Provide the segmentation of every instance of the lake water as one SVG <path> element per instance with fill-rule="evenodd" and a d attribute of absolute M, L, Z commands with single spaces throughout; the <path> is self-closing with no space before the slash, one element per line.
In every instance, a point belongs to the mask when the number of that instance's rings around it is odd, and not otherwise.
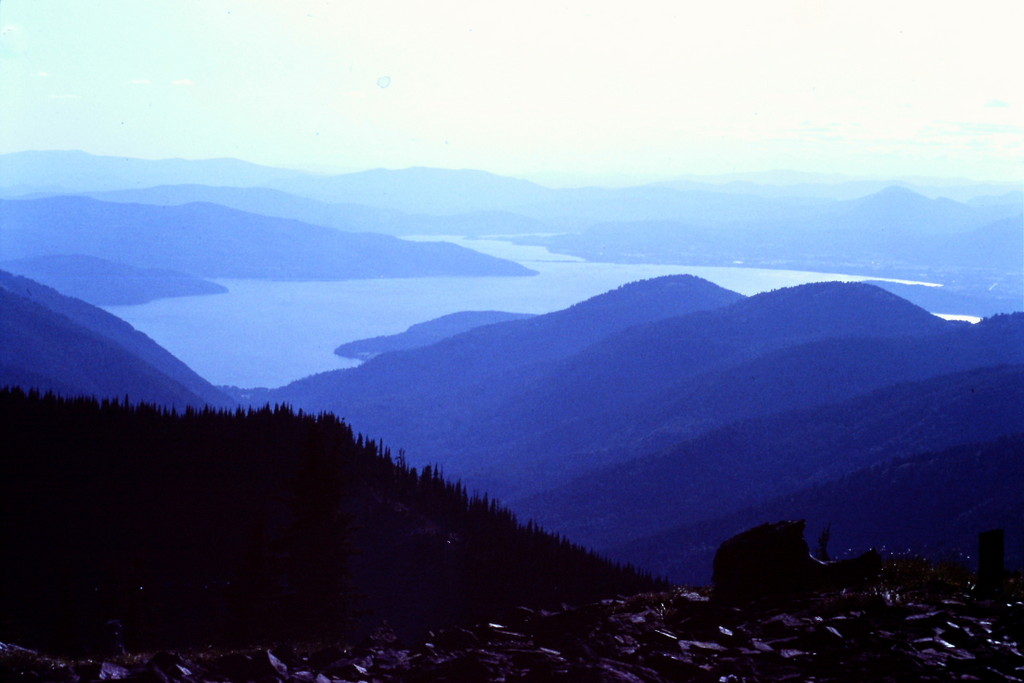
<path fill-rule="evenodd" d="M 458 311 L 489 310 L 531 313 L 551 312 L 635 280 L 687 272 L 746 295 L 814 281 L 866 279 L 852 275 L 760 269 L 671 265 L 593 263 L 549 252 L 542 247 L 516 245 L 499 239 L 483 239 L 443 238 L 483 252 L 518 261 L 540 273 L 532 277 L 441 278 L 384 279 L 325 282 L 278 282 L 258 280 L 218 280 L 230 290 L 228 294 L 162 299 L 144 305 L 104 307 L 143 332 L 214 384 L 247 387 L 277 387 L 310 374 L 357 365 L 356 361 L 339 358 L 332 351 L 340 344 L 358 339 L 401 332 L 413 324 Z"/>

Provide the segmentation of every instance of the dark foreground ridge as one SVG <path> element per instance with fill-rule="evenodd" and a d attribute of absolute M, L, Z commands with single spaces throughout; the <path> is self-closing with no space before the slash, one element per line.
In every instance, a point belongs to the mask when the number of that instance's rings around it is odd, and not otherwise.
<path fill-rule="evenodd" d="M 741 608 L 717 602 L 701 593 L 681 589 L 601 601 L 578 608 L 552 612 L 522 609 L 509 621 L 440 631 L 414 647 L 402 647 L 388 632 L 378 632 L 356 648 L 329 647 L 302 654 L 287 646 L 269 650 L 186 656 L 163 653 L 126 662 L 60 663 L 9 647 L 0 652 L 0 677 L 7 681 L 90 681 L 119 679 L 142 682 L 285 681 L 292 683 L 339 683 L 343 681 L 546 681 L 646 683 L 692 681 L 754 682 L 759 681 L 1018 681 L 1024 679 L 1024 603 L 973 599 L 967 593 L 935 589 L 895 590 L 878 586 L 863 591 L 825 592 L 758 602 Z"/>

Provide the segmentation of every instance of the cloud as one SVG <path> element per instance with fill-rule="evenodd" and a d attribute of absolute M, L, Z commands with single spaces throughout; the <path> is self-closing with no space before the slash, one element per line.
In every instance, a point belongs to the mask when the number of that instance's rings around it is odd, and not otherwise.
<path fill-rule="evenodd" d="M 38 77 L 45 78 L 50 76 L 49 72 L 41 71 L 34 74 Z"/>
<path fill-rule="evenodd" d="M 179 79 L 171 81 L 172 85 L 179 86 L 191 86 L 195 85 L 194 81 L 187 79 Z"/>
<path fill-rule="evenodd" d="M 1007 108 L 1011 106 L 1009 103 L 1004 100 L 996 99 L 991 99 L 986 102 L 984 106 L 991 108 Z"/>
<path fill-rule="evenodd" d="M 133 79 L 129 82 L 134 85 L 150 85 L 152 82 L 148 79 Z"/>
<path fill-rule="evenodd" d="M 73 94 L 51 94 L 50 97 L 51 99 L 66 100 L 73 100 L 82 99 L 81 95 Z"/>

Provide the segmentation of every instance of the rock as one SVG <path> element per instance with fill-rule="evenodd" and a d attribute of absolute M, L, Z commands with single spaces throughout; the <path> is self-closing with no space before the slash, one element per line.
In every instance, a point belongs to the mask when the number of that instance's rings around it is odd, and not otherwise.
<path fill-rule="evenodd" d="M 862 587 L 879 576 L 882 564 L 881 556 L 874 550 L 870 550 L 856 558 L 824 563 L 824 571 L 820 588 L 836 590 Z"/>
<path fill-rule="evenodd" d="M 645 665 L 672 680 L 693 681 L 706 681 L 710 683 L 719 679 L 706 670 L 691 662 L 687 661 L 676 655 L 658 652 L 645 659 Z"/>
<path fill-rule="evenodd" d="M 805 589 L 810 583 L 817 583 L 822 564 L 810 556 L 804 536 L 804 521 L 784 521 L 759 526 L 732 537 L 721 544 L 714 558 L 713 569 L 714 597 L 728 599 L 748 599 L 793 593 Z"/>
<path fill-rule="evenodd" d="M 878 575 L 881 568 L 881 557 L 873 550 L 857 558 L 835 562 L 822 562 L 812 557 L 804 537 L 805 521 L 799 520 L 770 523 L 747 530 L 723 542 L 716 553 L 713 566 L 714 598 L 728 601 L 743 601 L 767 597 L 788 595 L 827 588 L 834 589 L 858 586 Z"/>
<path fill-rule="evenodd" d="M 228 680 L 265 681 L 280 680 L 288 678 L 288 667 L 269 651 L 264 650 L 254 654 L 233 654 L 220 658 L 215 664 L 215 673 Z"/>
<path fill-rule="evenodd" d="M 170 683 L 186 683 L 196 679 L 197 675 L 204 672 L 193 663 L 185 660 L 176 654 L 165 652 L 160 652 L 151 657 L 145 665 L 147 671 L 155 675 L 155 680 L 166 681 Z"/>
<path fill-rule="evenodd" d="M 310 667 L 317 670 L 323 669 L 335 663 L 351 657 L 351 651 L 336 646 L 332 646 L 317 651 L 309 656 L 306 663 Z"/>
<path fill-rule="evenodd" d="M 212 661 L 186 659 L 171 653 L 156 654 L 144 664 L 128 670 L 109 663 L 58 665 L 27 650 L 0 657 L 0 680 L 39 683 L 89 683 L 102 680 L 122 680 L 126 683 L 374 683 L 498 681 L 509 683 L 634 683 L 794 681 L 936 681 L 940 680 L 1021 681 L 1023 657 L 1020 644 L 1024 605 L 972 600 L 965 592 L 954 596 L 917 589 L 903 591 L 897 600 L 887 600 L 871 589 L 864 591 L 817 591 L 738 605 L 680 591 L 609 600 L 559 612 L 521 611 L 504 622 L 438 631 L 431 636 L 445 647 L 424 643 L 410 649 L 382 645 L 345 649 L 334 647 L 302 658 L 284 648 L 227 655 Z M 0 646 L 0 656 L 12 649 Z"/>
<path fill-rule="evenodd" d="M 432 641 L 437 647 L 446 650 L 455 650 L 467 648 L 475 646 L 479 643 L 479 637 L 469 630 L 455 627 L 443 631 L 435 635 Z"/>
<path fill-rule="evenodd" d="M 81 681 L 95 681 L 118 680 L 127 678 L 130 674 L 129 670 L 116 664 L 110 662 L 94 663 L 89 663 L 81 664 L 74 667 L 74 672 Z"/>

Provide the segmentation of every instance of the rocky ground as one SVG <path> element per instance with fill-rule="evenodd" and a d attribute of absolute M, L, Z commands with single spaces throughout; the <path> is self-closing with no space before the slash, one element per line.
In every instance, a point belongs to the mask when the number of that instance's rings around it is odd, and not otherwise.
<path fill-rule="evenodd" d="M 1024 681 L 1024 602 L 972 599 L 968 594 L 947 590 L 884 591 L 872 590 L 822 593 L 756 602 L 742 606 L 722 604 L 698 592 L 683 590 L 611 600 L 556 612 L 522 609 L 508 621 L 439 631 L 425 642 L 408 648 L 399 644 L 384 630 L 358 648 L 331 647 L 300 654 L 290 647 L 245 652 L 184 655 L 166 653 L 101 662 L 61 662 L 7 645 L 0 654 L 0 674 L 4 680 L 80 682 L 116 679 L 149 683 L 183 683 L 253 681 L 269 683 L 315 683 L 415 681 L 504 682 L 549 681 L 620 683 L 675 681 L 749 682 L 754 681 Z"/>

